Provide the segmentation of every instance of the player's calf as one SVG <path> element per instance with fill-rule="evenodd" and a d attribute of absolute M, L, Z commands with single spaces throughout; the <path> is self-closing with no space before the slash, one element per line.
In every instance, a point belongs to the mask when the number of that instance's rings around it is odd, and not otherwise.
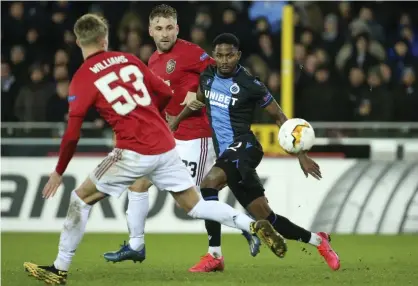
<path fill-rule="evenodd" d="M 63 230 L 61 233 L 59 245 L 59 252 L 52 266 L 39 266 L 35 264 L 27 262 L 24 263 L 25 270 L 30 273 L 31 276 L 50 284 L 65 284 L 67 279 L 67 273 L 69 269 L 76 250 L 83 236 L 92 205 L 106 196 L 105 194 L 98 192 L 95 186 L 90 179 L 86 179 L 81 186 L 72 192 L 67 215 L 64 224 Z"/>
<path fill-rule="evenodd" d="M 205 177 L 201 185 L 201 193 L 203 198 L 208 201 L 209 200 L 218 201 L 218 194 L 220 190 L 226 186 L 227 178 L 225 171 L 221 168 L 214 166 Z M 218 222 L 214 221 L 205 221 L 205 226 L 208 234 L 209 240 L 209 248 L 208 252 L 212 254 L 212 255 L 216 252 L 221 255 L 221 226 Z M 257 236 L 252 235 L 246 231 L 242 231 L 242 234 L 247 241 L 250 250 L 250 254 L 254 257 L 258 254 L 261 242 Z"/>
<path fill-rule="evenodd" d="M 321 238 L 316 234 L 312 233 L 293 223 L 288 219 L 284 217 L 274 213 L 270 208 L 268 204 L 267 200 L 264 196 L 253 200 L 252 202 L 248 204 L 247 209 L 257 219 L 264 219 L 270 222 L 278 233 L 280 233 L 284 238 L 288 239 L 301 241 L 312 244 L 318 246 L 321 242 Z"/>
<path fill-rule="evenodd" d="M 194 188 L 190 188 L 182 192 L 171 192 L 174 198 L 179 204 L 191 217 L 207 220 L 212 220 L 231 227 L 247 231 L 250 232 L 250 223 L 254 221 L 243 213 L 239 212 L 227 204 L 216 201 L 206 201 L 200 198 L 200 197 Z"/>
<path fill-rule="evenodd" d="M 277 256 L 282 257 L 287 250 L 285 242 L 282 236 L 276 232 L 268 221 L 255 221 L 246 215 L 237 211 L 228 205 L 227 204 L 214 201 L 207 201 L 201 200 L 195 190 L 192 188 L 180 193 L 172 193 L 174 198 L 188 213 L 191 217 L 216 221 L 228 226 L 240 229 L 248 232 L 259 237 L 263 242 L 267 244 L 270 248 Z"/>
<path fill-rule="evenodd" d="M 264 197 L 260 197 L 249 204 L 247 208 L 257 219 L 267 216 L 267 220 L 271 223 L 276 231 L 281 234 L 284 238 L 298 241 L 310 244 L 317 247 L 319 253 L 325 260 L 331 269 L 336 270 L 340 269 L 340 261 L 338 256 L 329 243 L 329 235 L 325 233 L 313 233 L 295 224 L 285 217 L 275 214 L 270 208 L 267 201 Z M 266 214 L 270 211 L 270 214 Z"/>

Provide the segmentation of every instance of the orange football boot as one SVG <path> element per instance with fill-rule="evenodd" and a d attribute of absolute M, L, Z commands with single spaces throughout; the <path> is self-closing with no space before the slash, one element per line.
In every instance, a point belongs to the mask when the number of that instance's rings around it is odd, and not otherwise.
<path fill-rule="evenodd" d="M 208 252 L 205 256 L 201 257 L 201 260 L 195 265 L 189 269 L 189 272 L 210 272 L 223 271 L 225 266 L 224 265 L 224 260 L 223 256 L 215 258 L 209 253 Z"/>
<path fill-rule="evenodd" d="M 320 232 L 316 233 L 322 238 L 322 240 L 321 244 L 317 247 L 318 251 L 323 258 L 324 258 L 328 265 L 332 270 L 338 270 L 340 267 L 340 261 L 339 257 L 335 251 L 332 248 L 330 244 L 331 239 L 328 233 Z"/>

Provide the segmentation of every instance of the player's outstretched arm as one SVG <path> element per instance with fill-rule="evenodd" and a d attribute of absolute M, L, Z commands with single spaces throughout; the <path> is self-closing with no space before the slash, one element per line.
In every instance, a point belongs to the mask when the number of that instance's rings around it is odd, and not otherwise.
<path fill-rule="evenodd" d="M 70 85 L 69 92 L 70 96 L 68 97 L 69 105 L 69 117 L 67 127 L 61 142 L 59 155 L 59 159 L 54 172 L 50 176 L 50 178 L 43 190 L 43 197 L 48 198 L 54 196 L 61 182 L 61 176 L 65 171 L 75 152 L 80 135 L 82 124 L 85 116 L 90 107 L 95 103 L 97 92 L 89 85 L 89 81 L 84 80 L 80 81 L 80 73 L 75 75 Z"/>
<path fill-rule="evenodd" d="M 307 152 L 302 152 L 298 154 L 299 162 L 302 170 L 307 178 L 309 174 L 310 175 L 319 180 L 322 178 L 321 172 L 318 164 L 309 157 L 307 156 Z M 279 127 L 285 123 L 288 119 L 277 102 L 273 99 L 268 105 L 264 107 L 265 109 L 276 122 Z"/>
<path fill-rule="evenodd" d="M 279 127 L 285 123 L 288 119 L 279 105 L 274 98 L 266 107 L 263 108 L 267 111 L 267 112 L 276 122 L 276 123 Z"/>
<path fill-rule="evenodd" d="M 82 127 L 83 117 L 73 117 L 69 116 L 68 125 L 64 135 L 61 142 L 58 162 L 54 172 L 51 174 L 49 179 L 42 192 L 43 197 L 47 199 L 54 196 L 57 190 L 61 183 L 61 176 L 65 171 L 69 163 L 75 152 L 80 135 L 81 125 Z"/>
<path fill-rule="evenodd" d="M 187 105 L 183 110 L 170 124 L 170 130 L 175 131 L 180 123 L 182 121 L 190 116 L 195 112 L 199 110 L 205 106 L 204 101 L 205 103 L 205 99 L 204 96 L 199 87 L 196 93 L 196 100 L 193 100 L 187 103 Z"/>

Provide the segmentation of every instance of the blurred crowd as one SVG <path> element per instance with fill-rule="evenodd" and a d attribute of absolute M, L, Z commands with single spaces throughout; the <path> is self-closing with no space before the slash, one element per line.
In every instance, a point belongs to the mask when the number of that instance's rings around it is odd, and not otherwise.
<path fill-rule="evenodd" d="M 416 79 L 418 54 L 418 29 L 414 15 L 418 15 L 416 6 L 407 2 L 294 2 L 295 10 L 294 20 L 295 32 L 295 116 L 302 117 L 310 121 L 418 121 L 418 88 Z M 110 49 L 133 53 L 146 63 L 154 50 L 154 44 L 148 33 L 148 14 L 157 2 L 6 2 L 2 1 L 1 98 L 1 121 L 62 122 L 66 120 L 68 108 L 67 100 L 69 80 L 82 62 L 82 56 L 76 45 L 72 27 L 76 18 L 88 11 L 106 16 L 110 24 Z M 180 37 L 198 44 L 207 51 L 211 53 L 211 41 L 218 33 L 233 32 L 241 39 L 242 64 L 266 83 L 276 99 L 280 101 L 281 14 L 285 2 L 212 2 L 187 1 L 170 3 L 179 13 Z M 94 122 L 99 129 L 106 126 L 93 109 L 85 120 Z M 259 110 L 256 116 L 257 123 L 272 122 Z"/>

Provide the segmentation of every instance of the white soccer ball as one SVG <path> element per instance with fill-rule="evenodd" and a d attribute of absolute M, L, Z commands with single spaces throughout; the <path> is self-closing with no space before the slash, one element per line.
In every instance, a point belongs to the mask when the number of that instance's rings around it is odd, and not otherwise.
<path fill-rule="evenodd" d="M 288 119 L 280 128 L 278 138 L 280 146 L 287 152 L 292 154 L 296 154 L 302 151 L 307 151 L 311 149 L 314 144 L 315 138 L 315 134 L 314 130 L 310 124 L 306 120 L 298 118 L 294 118 L 292 119 Z"/>

